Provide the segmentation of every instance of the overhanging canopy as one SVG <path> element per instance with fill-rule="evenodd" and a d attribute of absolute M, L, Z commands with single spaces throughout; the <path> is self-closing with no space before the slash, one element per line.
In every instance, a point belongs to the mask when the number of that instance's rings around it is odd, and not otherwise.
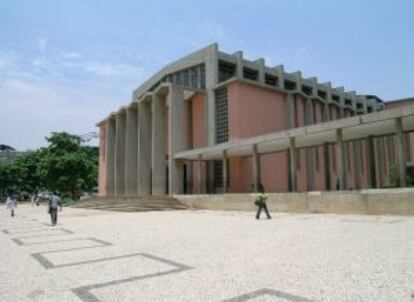
<path fill-rule="evenodd" d="M 253 146 L 257 145 L 258 153 L 266 153 L 283 151 L 289 148 L 289 138 L 295 138 L 295 148 L 300 148 L 320 146 L 325 143 L 334 143 L 337 139 L 336 133 L 338 129 L 342 129 L 343 139 L 345 141 L 361 139 L 371 136 L 382 136 L 395 133 L 395 118 L 401 118 L 404 132 L 414 131 L 414 104 L 358 116 L 351 117 L 333 121 L 282 131 L 267 134 L 244 139 L 234 140 L 221 144 L 179 152 L 174 155 L 175 159 L 197 160 L 201 157 L 204 160 L 221 159 L 225 150 L 228 157 L 241 156 L 248 156 L 253 154 Z"/>

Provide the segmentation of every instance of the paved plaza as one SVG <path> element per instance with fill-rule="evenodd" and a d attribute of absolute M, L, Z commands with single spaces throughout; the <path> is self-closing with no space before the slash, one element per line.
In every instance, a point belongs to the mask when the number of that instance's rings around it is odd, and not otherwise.
<path fill-rule="evenodd" d="M 414 217 L 299 214 L 273 213 L 274 220 L 254 220 L 254 212 L 168 211 L 126 213 L 68 208 L 64 208 L 55 227 L 51 227 L 46 208 L 20 205 L 13 220 L 4 208 L 0 215 L 0 301 L 206 301 L 391 301 L 414 301 Z"/>

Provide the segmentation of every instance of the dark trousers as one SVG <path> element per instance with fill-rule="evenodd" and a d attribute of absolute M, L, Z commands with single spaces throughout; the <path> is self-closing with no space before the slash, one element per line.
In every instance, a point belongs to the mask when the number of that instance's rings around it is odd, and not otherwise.
<path fill-rule="evenodd" d="M 14 214 L 14 209 L 11 209 L 11 217 L 14 217 L 15 213 Z"/>
<path fill-rule="evenodd" d="M 51 221 L 52 225 L 56 225 L 57 223 L 57 221 L 58 209 L 50 209 Z"/>
<path fill-rule="evenodd" d="M 266 214 L 268 219 L 272 218 L 271 217 L 268 210 L 267 205 L 266 203 L 260 203 L 258 206 L 258 210 L 256 215 L 256 219 L 260 219 L 260 215 L 263 208 Z"/>

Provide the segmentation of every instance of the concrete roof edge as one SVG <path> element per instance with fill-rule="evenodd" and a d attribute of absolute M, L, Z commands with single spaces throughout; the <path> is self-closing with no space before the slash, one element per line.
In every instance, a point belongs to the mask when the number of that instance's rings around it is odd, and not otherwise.
<path fill-rule="evenodd" d="M 218 43 L 214 43 L 185 56 L 165 66 L 146 81 L 133 91 L 133 100 L 138 98 L 166 75 L 175 71 L 180 70 L 187 67 L 183 67 L 188 61 L 193 63 L 188 65 L 194 65 L 199 64 L 205 61 L 206 57 L 211 49 L 218 49 Z"/>

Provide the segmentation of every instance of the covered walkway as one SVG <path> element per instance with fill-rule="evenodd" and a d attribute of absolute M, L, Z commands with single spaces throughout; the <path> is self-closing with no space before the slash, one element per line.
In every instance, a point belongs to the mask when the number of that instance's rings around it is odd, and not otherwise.
<path fill-rule="evenodd" d="M 346 190 L 346 152 L 344 152 L 344 143 L 349 141 L 366 140 L 365 154 L 367 161 L 369 179 L 375 179 L 376 172 L 375 163 L 376 158 L 373 140 L 377 138 L 392 135 L 396 137 L 395 149 L 398 159 L 399 185 L 404 188 L 407 184 L 406 168 L 413 163 L 407 162 L 407 150 L 406 133 L 414 131 L 414 105 L 408 105 L 383 111 L 297 128 L 228 142 L 212 146 L 174 153 L 174 159 L 178 161 L 183 160 L 199 161 L 212 160 L 223 160 L 223 192 L 226 192 L 227 182 L 227 162 L 230 157 L 247 156 L 252 156 L 252 165 L 254 188 L 256 192 L 260 183 L 260 155 L 274 152 L 289 151 L 289 175 L 292 192 L 297 190 L 296 163 L 296 150 L 300 149 L 335 144 L 338 168 L 339 189 Z M 371 180 L 370 187 L 374 187 L 375 180 Z"/>

